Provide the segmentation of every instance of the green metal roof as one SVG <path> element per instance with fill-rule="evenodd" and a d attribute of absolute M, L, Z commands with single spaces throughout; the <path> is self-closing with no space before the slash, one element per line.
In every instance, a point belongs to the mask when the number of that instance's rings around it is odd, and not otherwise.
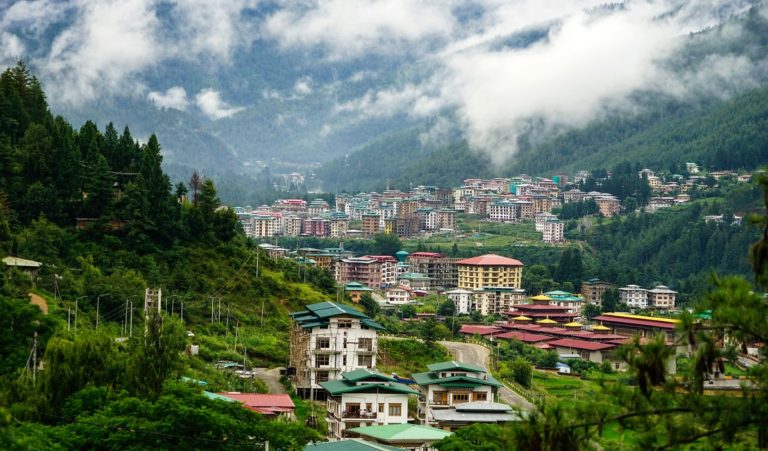
<path fill-rule="evenodd" d="M 435 372 L 427 372 L 425 373 L 416 373 L 411 376 L 414 381 L 421 386 L 435 384 L 443 386 L 447 383 L 465 383 L 483 385 L 500 387 L 503 385 L 490 375 L 487 376 L 487 380 L 485 380 L 468 376 L 454 376 L 443 378 L 438 377 Z"/>
<path fill-rule="evenodd" d="M 365 437 L 369 437 L 387 442 L 412 442 L 437 441 L 453 434 L 444 430 L 428 426 L 409 424 L 393 424 L 387 425 L 352 428 L 348 430 Z"/>
<path fill-rule="evenodd" d="M 427 368 L 431 371 L 458 370 L 465 370 L 467 371 L 484 373 L 487 371 L 483 368 L 472 364 L 463 363 L 454 361 L 444 361 L 446 362 L 441 362 L 427 365 Z"/>
<path fill-rule="evenodd" d="M 360 439 L 347 439 L 338 441 L 317 443 L 309 444 L 304 447 L 304 451 L 402 451 L 403 448 L 373 443 Z"/>
<path fill-rule="evenodd" d="M 342 373 L 341 377 L 352 382 L 357 382 L 362 380 L 373 379 L 382 380 L 391 382 L 395 382 L 396 379 L 378 372 L 363 368 L 361 368 L 348 372 Z"/>
<path fill-rule="evenodd" d="M 219 400 L 227 402 L 239 402 L 234 399 L 214 393 L 206 391 L 203 391 L 203 395 L 208 398 L 214 400 Z"/>
<path fill-rule="evenodd" d="M 410 395 L 410 394 L 419 395 L 418 391 L 411 388 L 406 385 L 394 382 L 389 382 L 385 384 L 377 383 L 363 383 L 358 385 L 352 382 L 344 380 L 334 380 L 322 382 L 319 384 L 332 395 L 337 396 L 346 393 L 366 392 L 367 393 L 400 393 Z"/>
<path fill-rule="evenodd" d="M 349 306 L 339 304 L 331 302 L 323 302 L 306 306 L 307 310 L 295 312 L 291 312 L 290 315 L 302 328 L 327 327 L 330 318 L 338 316 L 349 316 L 360 319 L 361 324 L 366 327 L 373 329 L 383 330 L 385 328 L 368 317 L 363 313 Z"/>

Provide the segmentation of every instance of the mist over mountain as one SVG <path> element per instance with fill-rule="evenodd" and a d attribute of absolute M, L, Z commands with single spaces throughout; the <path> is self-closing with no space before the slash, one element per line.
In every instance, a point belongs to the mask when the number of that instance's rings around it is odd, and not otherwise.
<path fill-rule="evenodd" d="M 425 166 L 424 155 L 437 162 L 443 148 L 454 158 L 459 151 L 480 166 L 489 160 L 496 168 L 533 158 L 530 152 L 563 133 L 616 117 L 633 117 L 649 112 L 648 97 L 685 105 L 724 102 L 763 84 L 767 72 L 765 38 L 754 25 L 768 19 L 764 3 L 757 1 L 645 1 L 610 4 L 587 0 L 550 2 L 478 0 L 424 1 L 387 0 L 290 2 L 243 0 L 204 2 L 139 0 L 48 1 L 13 2 L 0 7 L 0 62 L 9 65 L 22 57 L 39 76 L 54 112 L 65 114 L 76 122 L 94 118 L 102 129 L 110 121 L 120 128 L 129 123 L 139 140 L 155 131 L 161 139 L 166 166 L 181 177 L 191 167 L 210 173 L 258 174 L 266 164 L 275 172 L 313 172 L 319 163 L 351 158 L 355 151 L 402 154 L 398 175 L 421 173 L 410 164 Z M 352 187 L 326 184 L 332 165 L 318 171 L 327 190 Z M 395 176 L 378 174 L 379 183 Z"/>

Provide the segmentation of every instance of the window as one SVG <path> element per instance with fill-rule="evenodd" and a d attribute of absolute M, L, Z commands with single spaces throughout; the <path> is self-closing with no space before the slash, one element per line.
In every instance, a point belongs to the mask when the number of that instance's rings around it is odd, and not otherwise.
<path fill-rule="evenodd" d="M 402 404 L 398 403 L 396 404 L 389 404 L 389 416 L 401 416 L 402 414 Z"/>
<path fill-rule="evenodd" d="M 372 338 L 360 338 L 358 344 L 360 350 L 367 351 L 372 351 L 373 349 L 373 343 Z"/>
<path fill-rule="evenodd" d="M 487 399 L 487 393 L 485 392 L 477 392 L 473 393 L 473 400 L 476 401 L 486 401 Z"/>
<path fill-rule="evenodd" d="M 330 348 L 330 338 L 328 337 L 318 337 L 316 340 L 316 349 L 326 349 Z"/>
<path fill-rule="evenodd" d="M 384 403 L 378 403 L 378 413 L 384 413 Z"/>
<path fill-rule="evenodd" d="M 345 354 L 342 359 L 343 361 L 343 366 L 346 367 L 347 363 L 347 355 Z"/>
<path fill-rule="evenodd" d="M 347 319 L 339 319 L 337 325 L 338 323 L 338 328 L 351 328 L 352 326 L 352 321 Z"/>
<path fill-rule="evenodd" d="M 468 402 L 469 400 L 469 394 L 467 393 L 454 393 L 452 397 L 453 403 L 461 403 Z"/>
<path fill-rule="evenodd" d="M 319 371 L 321 372 L 317 372 L 316 377 L 317 382 L 324 382 L 329 380 L 329 372 L 327 371 Z"/>
<path fill-rule="evenodd" d="M 315 363 L 317 367 L 322 366 L 329 366 L 330 362 L 330 356 L 328 355 L 318 355 L 316 356 L 315 357 Z"/>
<path fill-rule="evenodd" d="M 362 355 L 358 356 L 358 366 L 361 367 L 371 368 L 373 365 L 373 360 L 371 355 Z"/>
<path fill-rule="evenodd" d="M 373 411 L 372 408 L 372 403 L 367 403 L 366 406 L 366 410 L 367 412 L 371 412 Z"/>

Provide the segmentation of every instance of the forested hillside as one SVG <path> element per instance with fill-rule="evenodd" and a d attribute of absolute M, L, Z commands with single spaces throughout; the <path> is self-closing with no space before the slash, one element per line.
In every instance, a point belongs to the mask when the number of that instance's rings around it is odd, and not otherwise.
<path fill-rule="evenodd" d="M 199 176 L 173 186 L 162 169 L 161 144 L 153 134 L 145 144 L 134 141 L 127 126 L 120 134 L 111 123 L 102 131 L 89 121 L 76 131 L 65 119 L 51 115 L 38 82 L 22 64 L 0 74 L 0 257 L 13 256 L 42 263 L 34 279 L 18 269 L 2 265 L 0 340 L 0 447 L 39 449 L 143 446 L 160 448 L 224 446 L 251 447 L 268 438 L 274 446 L 292 449 L 319 435 L 310 429 L 288 424 L 270 425 L 256 415 L 201 398 L 199 389 L 171 383 L 184 375 L 207 380 L 211 390 L 263 390 L 263 386 L 225 377 L 204 362 L 224 358 L 244 360 L 252 366 L 282 364 L 287 360 L 287 313 L 308 303 L 331 299 L 335 284 L 325 272 L 299 267 L 287 260 L 273 261 L 245 240 L 233 211 L 220 205 L 213 181 Z M 162 315 L 144 320 L 143 302 L 145 287 L 163 289 Z M 184 357 L 181 352 L 191 343 L 200 345 L 200 358 Z M 171 425 L 165 418 L 170 414 L 179 421 Z M 44 309 L 30 303 L 29 292 Z M 18 422 L 9 427 L 9 414 Z"/>

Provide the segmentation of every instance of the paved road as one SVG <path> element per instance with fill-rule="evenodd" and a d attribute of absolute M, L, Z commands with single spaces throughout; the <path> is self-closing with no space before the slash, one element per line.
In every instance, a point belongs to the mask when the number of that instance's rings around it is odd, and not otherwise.
<path fill-rule="evenodd" d="M 445 341 L 441 341 L 440 344 L 446 347 L 453 355 L 456 361 L 478 365 L 488 370 L 489 358 L 490 352 L 488 348 L 477 344 Z M 524 411 L 528 411 L 532 410 L 536 407 L 514 391 L 503 385 L 499 391 L 499 396 L 501 401 Z"/>

